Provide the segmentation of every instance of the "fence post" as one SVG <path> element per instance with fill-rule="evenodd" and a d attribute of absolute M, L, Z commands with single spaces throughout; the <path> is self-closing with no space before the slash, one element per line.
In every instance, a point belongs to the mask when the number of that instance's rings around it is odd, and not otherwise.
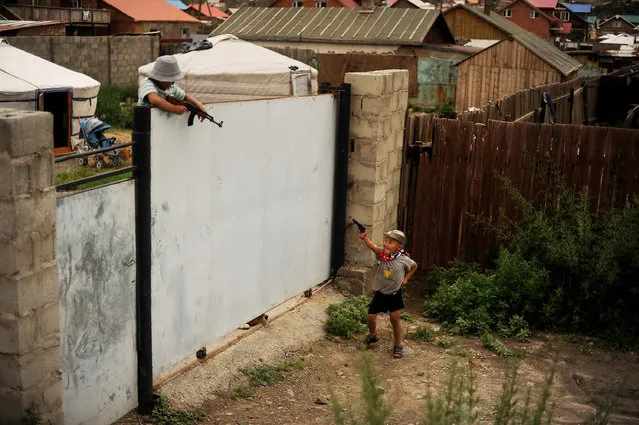
<path fill-rule="evenodd" d="M 137 106 L 134 110 L 133 132 L 132 137 L 134 142 L 133 151 L 133 163 L 137 168 L 135 183 L 136 243 L 136 335 L 138 362 L 138 409 L 141 414 L 149 414 L 153 407 L 153 380 L 152 347 L 151 274 L 151 185 L 150 134 L 151 112 L 150 108 Z"/>
<path fill-rule="evenodd" d="M 569 113 L 569 124 L 573 123 L 574 103 L 575 96 L 575 92 L 574 88 L 570 88 L 569 103 L 570 107 L 569 108 L 570 115 Z"/>

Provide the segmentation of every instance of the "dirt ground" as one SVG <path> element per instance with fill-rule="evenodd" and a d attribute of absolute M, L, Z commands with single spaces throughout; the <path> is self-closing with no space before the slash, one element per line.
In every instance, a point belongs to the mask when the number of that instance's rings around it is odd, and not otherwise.
<path fill-rule="evenodd" d="M 328 399 L 331 387 L 343 405 L 359 405 L 360 383 L 358 362 L 363 335 L 353 340 L 337 342 L 325 339 L 323 325 L 326 318 L 325 308 L 329 303 L 341 301 L 344 297 L 329 286 L 289 313 L 165 385 L 159 390 L 176 406 L 202 410 L 207 415 L 200 423 L 248 425 L 333 424 L 329 405 L 322 404 Z M 622 383 L 611 424 L 639 424 L 639 357 L 637 353 L 606 350 L 598 344 L 561 335 L 537 334 L 531 341 L 524 343 L 507 342 L 508 347 L 521 350 L 520 379 L 523 390 L 531 388 L 533 393 L 540 390 L 553 362 L 557 357 L 556 375 L 551 402 L 554 407 L 553 424 L 580 424 L 594 411 L 595 401 L 607 395 L 611 389 Z M 391 425 L 420 424 L 426 407 L 424 397 L 429 381 L 435 388 L 446 379 L 453 363 L 470 364 L 476 370 L 479 399 L 480 423 L 491 423 L 508 361 L 483 348 L 480 339 L 455 337 L 455 348 L 445 349 L 427 342 L 406 341 L 406 355 L 402 360 L 391 359 L 392 335 L 388 315 L 380 317 L 380 342 L 370 350 L 384 390 L 384 399 L 392 408 Z M 238 370 L 242 367 L 277 363 L 291 359 L 303 360 L 303 366 L 275 385 L 257 388 L 254 397 L 247 399 L 233 399 L 232 389 L 249 384 L 247 378 Z M 438 328 L 438 324 L 427 322 L 421 315 L 424 300 L 418 280 L 406 292 L 407 311 L 416 320 L 412 323 L 402 322 L 407 331 L 420 325 Z M 132 413 L 119 421 L 119 425 L 148 423 L 148 419 Z"/>

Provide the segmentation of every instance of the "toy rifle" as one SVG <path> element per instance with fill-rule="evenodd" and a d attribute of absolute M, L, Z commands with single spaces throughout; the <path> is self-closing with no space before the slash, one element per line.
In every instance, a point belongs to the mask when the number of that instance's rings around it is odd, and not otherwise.
<path fill-rule="evenodd" d="M 187 101 L 180 101 L 172 96 L 167 96 L 166 100 L 170 103 L 174 105 L 180 105 L 185 106 L 190 113 L 188 120 L 188 126 L 192 126 L 196 115 L 203 117 L 208 120 L 215 124 L 221 128 L 224 122 L 217 122 L 214 117 L 209 114 L 194 104 Z"/>
<path fill-rule="evenodd" d="M 354 219 L 353 218 L 353 223 L 357 226 L 360 233 L 364 233 L 366 231 L 366 227 Z"/>

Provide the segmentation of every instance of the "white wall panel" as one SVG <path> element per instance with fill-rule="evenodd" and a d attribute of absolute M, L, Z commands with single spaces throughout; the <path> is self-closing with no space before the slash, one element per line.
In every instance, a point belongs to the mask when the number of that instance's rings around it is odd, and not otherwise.
<path fill-rule="evenodd" d="M 187 127 L 186 116 L 176 116 L 157 110 L 152 111 L 151 136 L 153 240 L 152 269 L 153 339 L 154 373 L 162 372 L 205 345 L 213 342 L 246 321 L 329 277 L 336 124 L 335 104 L 332 95 L 209 105 L 209 112 L 224 123 L 223 129 L 206 122 Z"/>

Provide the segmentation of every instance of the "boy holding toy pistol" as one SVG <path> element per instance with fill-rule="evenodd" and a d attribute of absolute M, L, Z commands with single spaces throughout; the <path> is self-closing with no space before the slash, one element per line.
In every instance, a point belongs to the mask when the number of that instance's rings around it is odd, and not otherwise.
<path fill-rule="evenodd" d="M 181 89 L 174 84 L 176 80 L 180 80 L 184 77 L 174 56 L 166 55 L 158 58 L 155 62 L 147 78 L 144 78 L 140 84 L 138 92 L 138 105 L 142 106 L 155 107 L 174 114 L 181 115 L 187 112 L 187 107 L 183 104 L 175 104 L 166 99 L 170 97 L 180 101 L 185 101 L 198 106 L 201 110 L 206 111 L 205 106 L 192 96 L 188 95 Z M 200 122 L 205 118 L 200 114 Z"/>
<path fill-rule="evenodd" d="M 404 356 L 400 315 L 404 305 L 402 294 L 402 286 L 406 284 L 415 272 L 418 266 L 403 249 L 406 242 L 406 237 L 404 233 L 398 230 L 392 230 L 385 233 L 382 248 L 378 247 L 369 239 L 366 231 L 360 233 L 360 237 L 366 245 L 370 249 L 378 256 L 380 262 L 374 278 L 372 288 L 374 292 L 374 296 L 369 307 L 367 318 L 369 333 L 364 342 L 369 345 L 379 341 L 376 330 L 377 315 L 382 312 L 389 312 L 394 335 L 394 341 L 393 358 L 400 358 Z"/>

